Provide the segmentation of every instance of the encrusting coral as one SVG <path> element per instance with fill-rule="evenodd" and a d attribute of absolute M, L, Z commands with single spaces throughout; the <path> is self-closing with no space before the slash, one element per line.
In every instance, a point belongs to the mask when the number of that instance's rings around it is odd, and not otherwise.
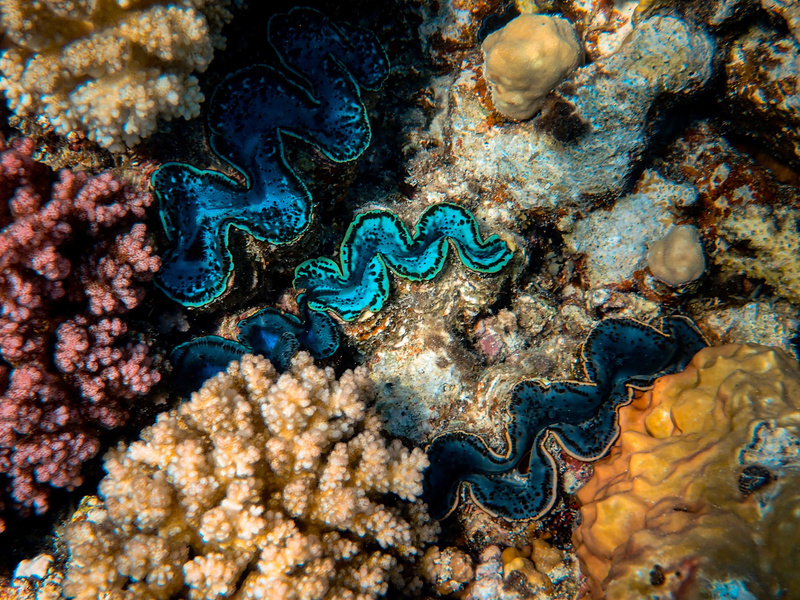
<path fill-rule="evenodd" d="M 290 371 L 280 376 L 266 359 L 247 355 L 210 380 L 183 405 L 159 416 L 157 423 L 143 431 L 141 440 L 109 452 L 105 465 L 108 475 L 98 487 L 104 504 L 67 525 L 64 536 L 69 552 L 63 595 L 76 598 L 225 598 L 236 592 L 238 598 L 306 599 L 371 599 L 385 594 L 391 581 L 402 585 L 401 563 L 412 561 L 438 533 L 420 502 L 413 502 L 422 491 L 422 471 L 429 462 L 421 450 L 408 451 L 398 440 L 387 444 L 379 435 L 381 421 L 366 405 L 373 388 L 364 368 L 345 372 L 337 381 L 332 369 L 317 369 L 308 353 L 302 352 L 295 357 Z"/>
<path fill-rule="evenodd" d="M 582 46 L 572 25 L 565 19 L 555 16 L 523 14 L 511 21 L 504 27 L 488 36 L 482 46 L 485 59 L 484 66 L 484 76 L 491 86 L 492 100 L 496 109 L 505 116 L 518 120 L 528 119 L 541 109 L 545 96 L 579 66 L 583 57 Z"/>
<path fill-rule="evenodd" d="M 582 502 L 581 525 L 572 537 L 594 598 L 625 599 L 636 597 L 683 598 L 794 598 L 800 596 L 800 576 L 794 562 L 800 538 L 800 364 L 777 348 L 747 344 L 702 349 L 683 372 L 659 378 L 653 388 L 619 411 L 621 434 L 609 456 L 596 464 L 593 478 L 577 493 Z"/>
<path fill-rule="evenodd" d="M 37 114 L 46 116 L 57 132 L 63 135 L 74 130 L 84 130 L 92 140 L 114 151 L 120 151 L 154 132 L 158 118 L 197 117 L 204 98 L 193 72 L 203 72 L 212 60 L 214 49 L 225 46 L 219 30 L 233 15 L 227 10 L 228 0 L 123 1 L 99 0 L 0 0 L 0 17 L 5 38 L 11 45 L 0 56 L 1 86 L 12 110 L 19 115 Z"/>
<path fill-rule="evenodd" d="M 648 267 L 655 278 L 673 287 L 679 287 L 697 279 L 702 275 L 705 269 L 705 259 L 702 246 L 696 229 L 691 226 L 680 226 L 672 228 L 667 235 L 653 244 L 650 248 L 647 258 Z"/>

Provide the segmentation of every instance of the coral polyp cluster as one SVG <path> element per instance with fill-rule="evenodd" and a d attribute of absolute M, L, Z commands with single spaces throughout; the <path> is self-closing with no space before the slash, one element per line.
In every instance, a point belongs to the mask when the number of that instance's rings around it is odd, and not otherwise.
<path fill-rule="evenodd" d="M 373 599 L 386 593 L 391 581 L 401 581 L 402 564 L 411 565 L 437 533 L 418 499 L 427 458 L 419 448 L 409 452 L 399 441 L 386 442 L 380 435 L 380 418 L 367 406 L 373 392 L 367 371 L 361 367 L 336 378 L 332 370 L 315 367 L 308 353 L 298 353 L 288 372 L 279 376 L 267 360 L 247 355 L 213 378 L 176 409 L 160 415 L 156 423 L 142 432 L 141 440 L 108 453 L 105 465 L 108 474 L 98 487 L 103 503 L 88 510 L 81 519 L 68 524 L 63 534 L 69 553 L 63 590 L 65 597 L 87 600 L 100 597 L 189 598 L 268 598 Z"/>
<path fill-rule="evenodd" d="M 110 430 L 127 422 L 133 402 L 148 393 L 160 378 L 146 343 L 136 340 L 123 317 L 143 301 L 146 283 L 160 267 L 142 220 L 153 199 L 149 193 L 139 192 L 108 172 L 90 178 L 86 173 L 63 170 L 56 174 L 32 158 L 33 141 L 20 139 L 10 147 L 0 147 L 0 201 L 5 208 L 0 214 L 0 471 L 6 479 L 0 505 L 12 505 L 24 514 L 46 512 L 50 487 L 72 489 L 82 482 L 81 465 L 100 450 L 98 426 Z"/>
<path fill-rule="evenodd" d="M 0 5 L 0 23 L 9 46 L 0 56 L 1 87 L 13 111 L 20 115 L 30 114 L 46 116 L 56 131 L 64 136 L 74 130 L 84 130 L 91 139 L 114 151 L 121 151 L 154 133 L 158 119 L 191 118 L 198 116 L 203 97 L 197 78 L 191 73 L 204 71 L 211 61 L 215 47 L 225 46 L 219 30 L 232 16 L 224 0 L 196 0 L 117 2 L 102 0 L 1 0 Z"/>

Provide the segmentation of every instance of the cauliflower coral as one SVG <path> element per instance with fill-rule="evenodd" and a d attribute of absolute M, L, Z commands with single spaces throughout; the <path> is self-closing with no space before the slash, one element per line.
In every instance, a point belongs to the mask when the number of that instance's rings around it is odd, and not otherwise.
<path fill-rule="evenodd" d="M 157 423 L 143 431 L 141 440 L 108 453 L 105 467 L 108 472 L 99 489 L 104 501 L 67 524 L 64 536 L 70 554 L 62 593 L 73 598 L 224 598 L 236 593 L 238 598 L 315 599 L 375 598 L 387 592 L 391 578 L 397 583 L 402 562 L 410 563 L 437 534 L 421 503 L 412 503 L 422 491 L 422 471 L 429 462 L 421 449 L 407 450 L 398 440 L 387 444 L 379 434 L 380 420 L 366 405 L 373 387 L 364 368 L 346 372 L 337 381 L 332 370 L 316 368 L 307 353 L 299 353 L 289 371 L 280 376 L 266 359 L 248 355 L 209 381 L 185 403 L 158 418 Z"/>
<path fill-rule="evenodd" d="M 33 114 L 46 116 L 57 132 L 63 135 L 73 130 L 84 130 L 92 140 L 113 151 L 121 151 L 153 133 L 159 117 L 168 120 L 177 117 L 192 118 L 197 116 L 203 98 L 194 71 L 203 72 L 212 59 L 214 49 L 225 46 L 219 31 L 232 15 L 226 8 L 230 0 L 176 0 L 171 3 L 154 0 L 0 0 L 0 21 L 8 46 L 0 56 L 0 85 L 12 110 L 19 115 Z"/>

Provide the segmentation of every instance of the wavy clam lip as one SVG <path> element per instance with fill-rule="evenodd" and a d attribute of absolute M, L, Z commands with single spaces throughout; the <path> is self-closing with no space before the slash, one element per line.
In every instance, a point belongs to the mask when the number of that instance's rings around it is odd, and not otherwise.
<path fill-rule="evenodd" d="M 333 163 L 357 160 L 370 144 L 371 132 L 360 89 L 377 89 L 388 75 L 388 59 L 373 33 L 357 27 L 335 24 L 313 8 L 296 8 L 269 20 L 267 39 L 281 59 L 280 68 L 256 64 L 227 76 L 217 87 L 209 103 L 207 118 L 211 147 L 216 154 L 239 172 L 244 185 L 218 171 L 200 170 L 186 163 L 165 163 L 152 175 L 151 184 L 159 199 L 161 220 L 171 246 L 164 254 L 164 265 L 156 283 L 170 298 L 188 307 L 204 306 L 227 292 L 235 269 L 229 245 L 230 228 L 242 230 L 258 240 L 280 245 L 293 243 L 307 230 L 314 202 L 309 191 L 284 156 L 284 135 L 309 143 Z"/>
<path fill-rule="evenodd" d="M 480 436 L 460 431 L 442 434 L 433 439 L 427 450 L 431 465 L 425 472 L 423 496 L 433 518 L 441 519 L 452 513 L 458 505 L 462 486 L 466 486 L 474 503 L 490 514 L 513 520 L 540 518 L 552 508 L 557 495 L 557 474 L 555 460 L 542 445 L 550 434 L 567 454 L 581 461 L 595 461 L 605 454 L 619 434 L 618 409 L 630 402 L 632 390 L 650 387 L 657 377 L 682 370 L 699 350 L 708 344 L 690 319 L 683 317 L 666 317 L 661 320 L 658 328 L 631 319 L 609 318 L 602 321 L 592 330 L 581 350 L 586 381 L 558 381 L 545 385 L 538 381 L 523 380 L 514 387 L 508 408 L 510 420 L 505 433 L 506 442 L 503 454 L 493 450 Z"/>
<path fill-rule="evenodd" d="M 374 210 L 358 215 L 350 225 L 340 247 L 340 265 L 328 258 L 319 258 L 306 261 L 298 266 L 295 272 L 294 287 L 307 293 L 310 309 L 320 311 L 331 311 L 346 321 L 354 321 L 366 310 L 379 311 L 389 297 L 390 269 L 395 275 L 414 281 L 432 280 L 444 267 L 451 243 L 462 263 L 471 270 L 483 273 L 496 273 L 510 261 L 513 255 L 512 248 L 495 234 L 483 240 L 474 216 L 466 209 L 455 204 L 443 203 L 429 206 L 419 218 L 413 236 L 396 214 L 386 210 Z"/>
<path fill-rule="evenodd" d="M 245 354 L 256 354 L 266 356 L 280 373 L 288 370 L 292 359 L 300 349 L 307 350 L 314 358 L 321 359 L 330 357 L 338 350 L 340 341 L 339 330 L 331 317 L 324 313 L 309 310 L 304 293 L 296 298 L 301 317 L 268 307 L 238 322 L 239 333 L 237 341 L 213 335 L 199 337 L 174 348 L 170 356 L 173 367 L 173 385 L 181 392 L 187 394 L 199 388 L 203 381 L 225 370 L 232 361 L 241 359 Z"/>

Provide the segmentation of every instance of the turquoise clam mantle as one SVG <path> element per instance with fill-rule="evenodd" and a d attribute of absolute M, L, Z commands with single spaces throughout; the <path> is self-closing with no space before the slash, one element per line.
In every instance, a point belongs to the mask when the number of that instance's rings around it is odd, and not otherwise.
<path fill-rule="evenodd" d="M 226 369 L 231 361 L 238 360 L 245 354 L 260 354 L 269 359 L 278 371 L 287 371 L 296 352 L 301 349 L 307 350 L 314 358 L 323 359 L 331 356 L 338 350 L 340 339 L 338 327 L 327 314 L 309 311 L 304 295 L 299 295 L 297 301 L 300 317 L 271 308 L 265 308 L 238 322 L 239 335 L 237 341 L 214 335 L 200 337 L 180 345 L 173 350 L 170 357 L 173 367 L 174 381 L 188 393 L 199 388 L 203 381 Z"/>
<path fill-rule="evenodd" d="M 509 245 L 495 234 L 482 240 L 476 220 L 469 211 L 458 205 L 444 203 L 429 206 L 419 218 L 413 236 L 403 222 L 391 211 L 375 210 L 359 214 L 350 225 L 341 244 L 339 255 L 340 265 L 328 258 L 318 258 L 301 263 L 295 271 L 294 288 L 306 292 L 310 309 L 321 311 L 332 311 L 346 321 L 354 320 L 367 310 L 374 312 L 380 311 L 389 295 L 389 270 L 401 277 L 416 281 L 423 281 L 433 279 L 443 268 L 451 243 L 462 263 L 471 270 L 484 273 L 496 273 L 509 262 L 513 254 Z"/>
<path fill-rule="evenodd" d="M 633 389 L 649 388 L 657 377 L 683 370 L 695 354 L 707 344 L 690 319 L 680 317 L 663 318 L 658 328 L 628 319 L 607 319 L 599 323 L 589 335 L 581 351 L 586 381 L 558 381 L 547 385 L 534 380 L 523 381 L 514 387 L 507 410 L 510 418 L 506 433 L 506 446 L 503 452 L 494 451 L 479 436 L 461 431 L 446 433 L 435 438 L 426 449 L 431 463 L 424 475 L 424 497 L 433 518 L 441 519 L 453 512 L 459 503 L 461 488 L 466 488 L 475 503 L 489 513 L 510 520 L 537 519 L 553 507 L 557 491 L 557 474 L 555 462 L 544 446 L 545 438 L 550 434 L 566 453 L 582 461 L 593 461 L 603 456 L 619 434 L 617 410 L 630 401 Z"/>

